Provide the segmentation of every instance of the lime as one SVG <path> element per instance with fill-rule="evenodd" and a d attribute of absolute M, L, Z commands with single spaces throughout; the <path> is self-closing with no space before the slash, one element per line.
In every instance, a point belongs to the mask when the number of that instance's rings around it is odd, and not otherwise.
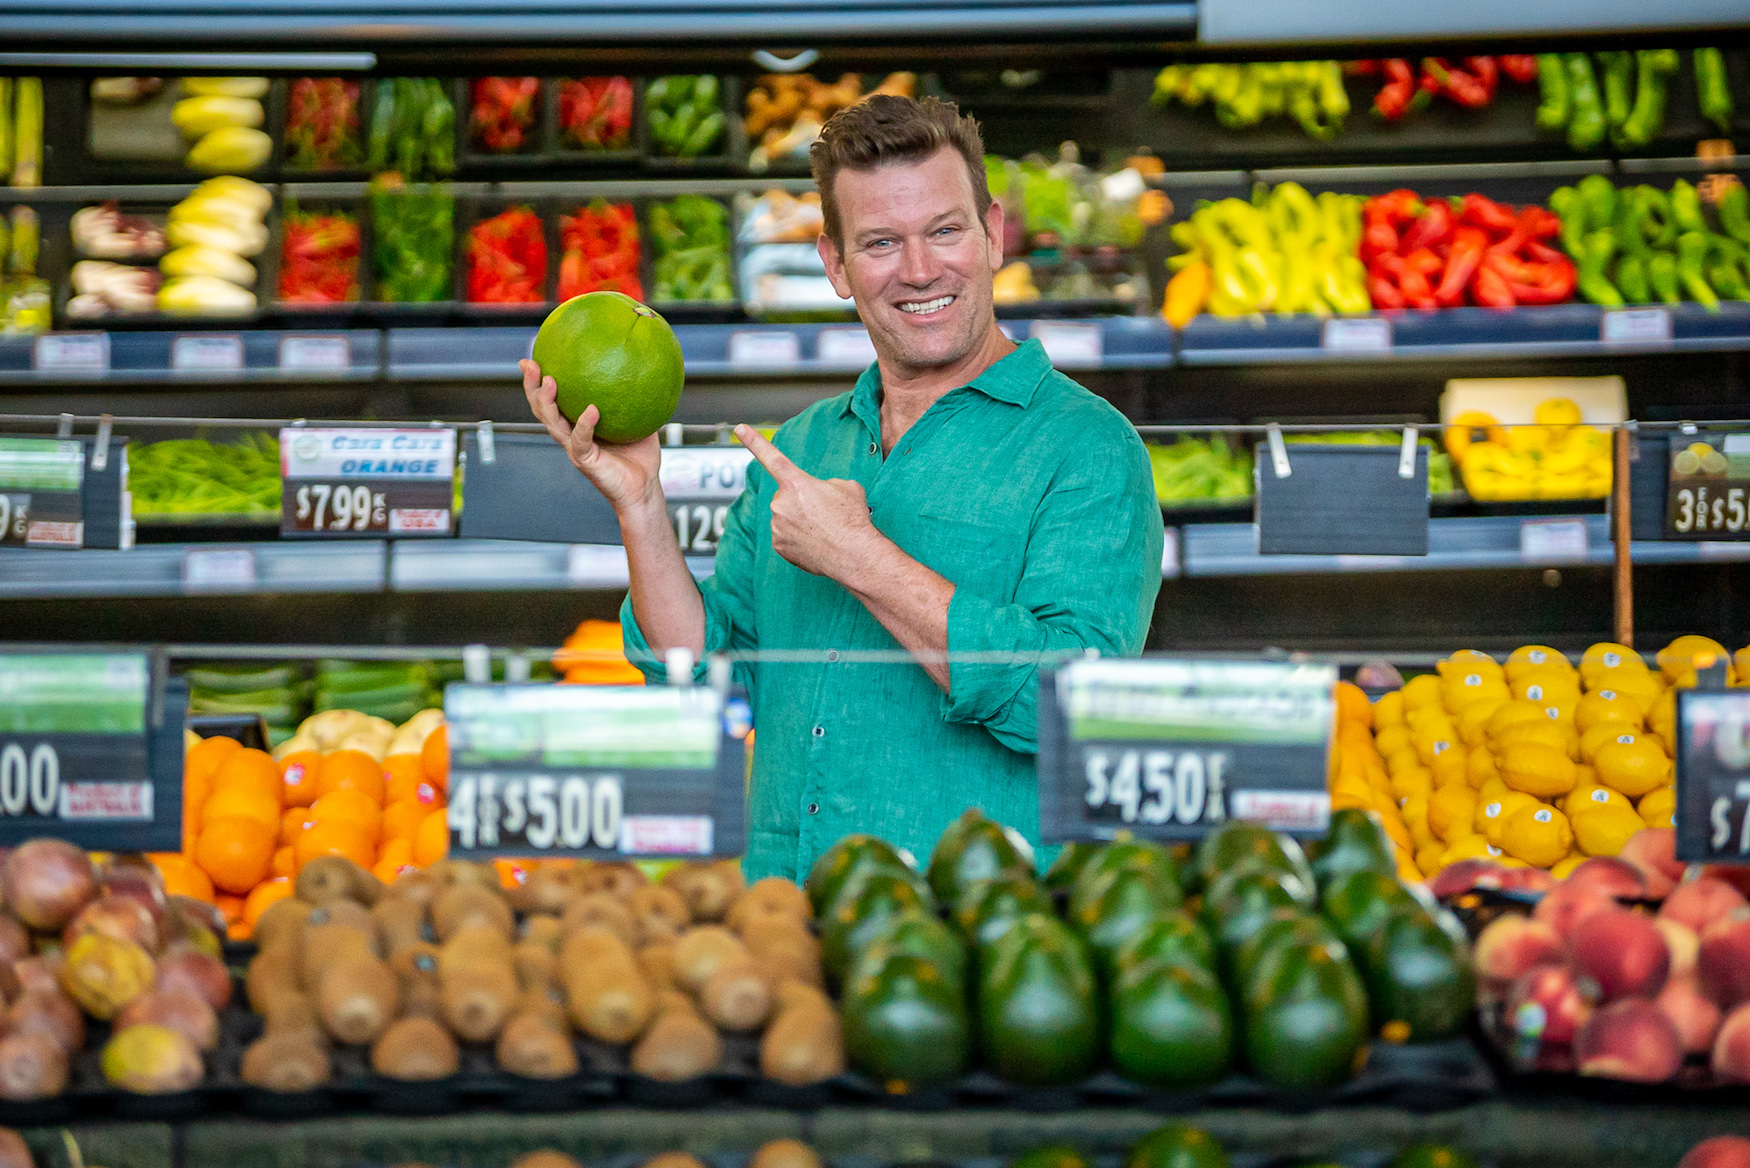
<path fill-rule="evenodd" d="M 593 403 L 601 411 L 594 437 L 606 444 L 634 443 L 653 433 L 674 415 L 684 380 L 682 351 L 671 327 L 657 312 L 621 293 L 598 290 L 561 303 L 540 326 L 531 354 L 544 375 L 552 375 L 558 387 L 557 406 L 572 423 Z"/>

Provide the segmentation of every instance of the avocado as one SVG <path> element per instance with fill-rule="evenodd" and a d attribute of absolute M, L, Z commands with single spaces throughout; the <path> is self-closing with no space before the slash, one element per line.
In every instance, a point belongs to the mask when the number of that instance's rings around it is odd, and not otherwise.
<path fill-rule="evenodd" d="M 1208 1132 L 1186 1125 L 1173 1124 L 1162 1127 L 1144 1136 L 1134 1145 L 1126 1158 L 1123 1168 L 1230 1168 L 1230 1161 L 1220 1144 Z"/>
<path fill-rule="evenodd" d="M 1277 947 L 1262 960 L 1242 1001 L 1242 1025 L 1248 1061 L 1255 1075 L 1278 1088 L 1310 1088 L 1334 1085 L 1353 1076 L 1365 1060 L 1368 1031 L 1368 1000 L 1360 978 L 1338 944 Z"/>
<path fill-rule="evenodd" d="M 1102 849 L 1100 845 L 1084 841 L 1074 841 L 1064 845 L 1042 878 L 1042 885 L 1049 890 L 1068 890 L 1084 865 Z"/>
<path fill-rule="evenodd" d="M 1235 1041 L 1234 1019 L 1228 996 L 1212 974 L 1196 967 L 1157 963 L 1126 968 L 1113 983 L 1110 1052 L 1113 1065 L 1129 1079 L 1151 1086 L 1177 1090 L 1201 1088 L 1223 1078 L 1231 1063 Z"/>
<path fill-rule="evenodd" d="M 993 943 L 1020 916 L 1030 912 L 1052 915 L 1055 911 L 1050 896 L 1032 881 L 1017 875 L 1008 875 L 991 880 L 975 882 L 964 889 L 957 900 L 954 913 L 955 924 L 970 943 L 981 946 Z"/>
<path fill-rule="evenodd" d="M 859 976 L 846 986 L 842 1002 L 844 1045 L 850 1065 L 895 1090 L 932 1084 L 955 1078 L 965 1070 L 969 1056 L 971 1032 L 964 993 L 928 959 L 909 953 L 891 953 L 884 962 L 859 967 Z"/>
<path fill-rule="evenodd" d="M 1195 864 L 1198 875 L 1205 887 L 1211 886 L 1223 874 L 1236 868 L 1246 861 L 1258 861 L 1294 875 L 1309 891 L 1316 888 L 1312 872 L 1300 847 L 1293 839 L 1276 833 L 1261 825 L 1247 821 L 1230 820 L 1202 840 L 1196 853 Z"/>
<path fill-rule="evenodd" d="M 975 881 L 990 879 L 1011 871 L 1032 877 L 1031 863 L 1024 859 L 1001 825 L 989 819 L 977 808 L 969 808 L 945 830 L 939 838 L 928 866 L 927 878 L 934 895 L 944 903 L 953 903 L 958 892 Z"/>
<path fill-rule="evenodd" d="M 884 962 L 894 953 L 904 953 L 922 957 L 934 964 L 950 981 L 964 989 L 967 985 L 968 956 L 966 943 L 960 934 L 932 913 L 908 909 L 885 919 L 856 955 L 849 980 L 856 981 L 866 966 L 873 967 Z"/>
<path fill-rule="evenodd" d="M 1110 969 L 1117 950 L 1125 941 L 1143 930 L 1164 912 L 1179 907 L 1182 897 L 1177 885 L 1165 883 L 1154 868 L 1138 866 L 1111 870 L 1094 879 L 1079 911 L 1072 911 L 1069 923 L 1082 934 L 1103 969 Z"/>
<path fill-rule="evenodd" d="M 1397 870 L 1393 846 L 1376 812 L 1357 808 L 1341 808 L 1333 812 L 1326 836 L 1307 845 L 1306 854 L 1318 887 L 1322 890 L 1338 877 L 1354 871 L 1369 870 L 1395 877 Z"/>
<path fill-rule="evenodd" d="M 1405 1149 L 1389 1163 L 1389 1168 L 1478 1168 L 1476 1160 L 1463 1151 L 1445 1145 L 1425 1143 Z"/>
<path fill-rule="evenodd" d="M 1018 1156 L 1010 1163 L 1009 1168 L 1093 1168 L 1092 1160 L 1073 1148 L 1062 1145 L 1053 1145 L 1033 1149 Z"/>
<path fill-rule="evenodd" d="M 1095 1067 L 1102 1049 L 1096 989 L 1090 958 L 1082 939 L 1059 921 L 1042 913 L 1022 916 L 982 955 L 978 997 L 980 1047 L 990 1069 L 1006 1081 L 1029 1086 L 1059 1085 L 1080 1080 Z"/>
<path fill-rule="evenodd" d="M 1238 868 L 1221 874 L 1205 893 L 1203 915 L 1213 935 L 1225 966 L 1230 969 L 1238 947 L 1267 922 L 1272 911 L 1283 907 L 1306 911 L 1310 906 L 1310 889 L 1289 873 L 1256 861 L 1248 861 Z"/>
<path fill-rule="evenodd" d="M 888 918 L 910 911 L 928 915 L 934 909 L 923 892 L 902 874 L 880 866 L 865 872 L 853 883 L 842 890 L 821 925 L 821 946 L 824 965 L 835 981 L 842 982 L 858 952 L 879 933 Z"/>
<path fill-rule="evenodd" d="M 1183 910 L 1173 910 L 1161 914 L 1143 930 L 1129 937 L 1119 948 L 1116 955 L 1116 966 L 1120 972 L 1137 965 L 1160 963 L 1193 966 L 1214 974 L 1217 967 L 1217 957 L 1214 944 L 1208 933 L 1196 919 Z"/>
<path fill-rule="evenodd" d="M 1401 907 L 1390 915 L 1358 957 L 1366 983 L 1376 1032 L 1393 1041 L 1424 1042 L 1448 1038 L 1462 1031 L 1475 1004 L 1476 978 L 1463 927 L 1445 910 L 1431 914 L 1418 905 Z"/>
<path fill-rule="evenodd" d="M 1183 892 L 1177 865 L 1170 850 L 1156 842 L 1131 839 L 1121 839 L 1103 847 L 1079 871 L 1070 889 L 1069 915 L 1074 919 L 1097 894 L 1102 877 L 1119 869 L 1140 867 L 1150 870 L 1165 884 Z"/>
<path fill-rule="evenodd" d="M 883 840 L 868 834 L 854 834 L 843 838 L 818 857 L 807 876 L 804 886 L 808 894 L 816 917 L 822 917 L 845 883 L 866 863 L 884 861 L 900 867 L 906 866 L 896 851 Z"/>
<path fill-rule="evenodd" d="M 1353 953 L 1363 952 L 1372 936 L 1395 910 L 1419 904 L 1428 909 L 1438 905 L 1419 890 L 1413 890 L 1395 877 L 1364 869 L 1337 877 L 1325 889 L 1322 899 L 1322 913 Z"/>
<path fill-rule="evenodd" d="M 1239 946 L 1234 955 L 1231 984 L 1236 993 L 1243 996 L 1264 957 L 1282 945 L 1342 944 L 1328 923 L 1318 916 L 1297 910 L 1279 909 L 1271 914 L 1268 921 Z"/>

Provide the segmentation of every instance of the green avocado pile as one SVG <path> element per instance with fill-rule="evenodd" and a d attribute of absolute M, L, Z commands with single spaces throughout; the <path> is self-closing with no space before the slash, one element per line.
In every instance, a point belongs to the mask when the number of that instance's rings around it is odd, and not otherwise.
<path fill-rule="evenodd" d="M 1254 823 L 1226 822 L 1191 851 L 1128 838 L 1101 845 L 1069 844 L 1041 880 L 1007 831 L 974 808 L 946 829 L 922 875 L 885 842 L 868 835 L 848 836 L 820 857 L 805 883 L 817 917 L 827 972 L 841 990 L 846 1053 L 852 1067 L 896 1094 L 957 1079 L 977 1062 L 1008 1083 L 1038 1088 L 1079 1083 L 1104 1065 L 1149 1088 L 1194 1091 L 1243 1069 L 1278 1089 L 1324 1088 L 1346 1081 L 1364 1066 L 1371 1040 L 1429 1043 L 1461 1032 L 1475 1000 L 1474 972 L 1463 928 L 1421 890 L 1397 881 L 1391 843 L 1369 812 L 1336 811 L 1329 833 L 1309 850 Z"/>
<path fill-rule="evenodd" d="M 1232 1162 L 1222 1144 L 1207 1131 L 1187 1124 L 1168 1124 L 1145 1135 L 1130 1148 L 1123 1161 L 1123 1168 L 1231 1168 Z M 1477 1162 L 1467 1153 L 1454 1147 L 1424 1142 L 1404 1149 L 1387 1163 L 1384 1168 L 1477 1168 Z M 1007 1168 L 1094 1168 L 1094 1161 L 1075 1148 L 1064 1145 L 1052 1145 L 1032 1149 L 1012 1159 Z M 1294 1160 L 1302 1168 L 1341 1168 L 1337 1160 Z"/>

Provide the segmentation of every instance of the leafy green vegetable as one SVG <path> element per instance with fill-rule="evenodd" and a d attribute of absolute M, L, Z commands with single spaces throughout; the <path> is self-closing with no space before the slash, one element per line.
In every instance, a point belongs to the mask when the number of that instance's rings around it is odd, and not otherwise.
<path fill-rule="evenodd" d="M 279 443 L 268 434 L 248 433 L 235 443 L 216 444 L 200 437 L 148 443 L 129 450 L 129 485 L 135 515 L 232 515 L 262 517 L 279 513 L 281 506 Z"/>

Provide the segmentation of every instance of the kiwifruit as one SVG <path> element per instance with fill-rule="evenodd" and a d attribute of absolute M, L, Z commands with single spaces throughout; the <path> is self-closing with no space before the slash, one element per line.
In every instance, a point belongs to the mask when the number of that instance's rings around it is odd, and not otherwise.
<path fill-rule="evenodd" d="M 252 938 L 259 951 L 265 951 L 282 943 L 294 941 L 297 933 L 301 932 L 314 906 L 295 897 L 289 897 L 275 902 L 266 909 L 256 923 L 252 932 Z"/>
<path fill-rule="evenodd" d="M 553 1026 L 551 1015 L 538 1011 L 516 1013 L 505 1024 L 499 1035 L 495 1053 L 499 1066 L 512 1074 L 531 1078 L 552 1079 L 574 1074 L 580 1069 L 576 1052 L 565 1029 Z"/>
<path fill-rule="evenodd" d="M 639 944 L 675 939 L 691 922 L 688 907 L 680 895 L 672 889 L 659 884 L 646 886 L 633 892 L 627 902 L 637 928 Z"/>
<path fill-rule="evenodd" d="M 671 941 L 648 943 L 638 950 L 636 957 L 641 970 L 654 989 L 664 991 L 675 987 L 675 946 Z"/>
<path fill-rule="evenodd" d="M 436 946 L 425 941 L 392 954 L 389 958 L 389 964 L 404 988 L 416 983 L 428 983 L 434 987 L 439 983 L 441 951 Z"/>
<path fill-rule="evenodd" d="M 496 893 L 502 886 L 496 870 L 489 864 L 446 858 L 433 864 L 425 870 L 441 886 L 440 890 L 458 886 L 472 886 Z"/>
<path fill-rule="evenodd" d="M 633 891 L 649 882 L 644 873 L 629 861 L 593 861 L 582 866 L 578 877 L 579 885 L 584 893 L 605 892 L 615 897 L 626 898 Z"/>
<path fill-rule="evenodd" d="M 600 1040 L 615 1044 L 629 1042 L 642 1033 L 653 1012 L 655 995 L 629 951 L 612 934 L 600 929 L 582 930 L 569 939 L 560 966 L 567 997 L 569 1017 L 578 1029 Z M 581 959 L 566 959 L 575 950 Z M 585 953 L 592 954 L 587 960 L 580 957 Z"/>
<path fill-rule="evenodd" d="M 560 918 L 562 933 L 570 933 L 582 928 L 594 926 L 609 928 L 628 945 L 636 945 L 638 938 L 638 929 L 630 909 L 623 900 L 604 892 L 595 892 L 576 898 L 567 905 Z"/>
<path fill-rule="evenodd" d="M 520 941 L 538 943 L 547 947 L 556 954 L 564 931 L 557 916 L 548 915 L 529 915 L 523 922 L 519 931 Z"/>
<path fill-rule="evenodd" d="M 8 1034 L 0 1042 L 0 1098 L 9 1101 L 26 1101 L 47 1098 L 61 1094 L 67 1085 L 69 1070 L 69 1055 L 51 1036 L 42 1033 Z"/>
<path fill-rule="evenodd" d="M 677 940 L 675 947 L 675 972 L 677 983 L 691 992 L 697 993 L 719 966 L 727 961 L 745 959 L 749 953 L 739 938 L 724 927 L 707 925 L 690 929 Z"/>
<path fill-rule="evenodd" d="M 485 960 L 510 963 L 513 951 L 509 939 L 493 927 L 485 924 L 473 924 L 457 930 L 439 948 L 439 971 L 458 965 L 463 965 Z"/>
<path fill-rule="evenodd" d="M 701 1161 L 692 1155 L 680 1152 L 667 1152 L 658 1155 L 645 1163 L 641 1168 L 705 1168 Z"/>
<path fill-rule="evenodd" d="M 332 1076 L 332 1064 L 327 1050 L 300 1032 L 270 1030 L 247 1047 L 242 1060 L 241 1077 L 251 1086 L 276 1092 L 291 1093 L 310 1091 L 327 1083 Z"/>
<path fill-rule="evenodd" d="M 845 1070 L 845 1056 L 841 1022 L 837 1011 L 813 990 L 814 998 L 798 997 L 780 1011 L 762 1035 L 760 1043 L 760 1066 L 763 1077 L 791 1086 L 804 1086 L 831 1079 Z"/>
<path fill-rule="evenodd" d="M 381 951 L 391 958 L 400 950 L 424 943 L 429 940 L 426 930 L 427 918 L 426 905 L 394 894 L 380 898 L 370 911 L 376 925 Z"/>
<path fill-rule="evenodd" d="M 737 861 L 685 863 L 670 870 L 662 876 L 662 883 L 681 895 L 687 905 L 692 921 L 699 923 L 721 921 L 733 903 L 746 888 Z"/>
<path fill-rule="evenodd" d="M 385 891 L 398 897 L 421 905 L 429 909 L 431 902 L 442 889 L 443 884 L 427 870 L 404 870 Z"/>
<path fill-rule="evenodd" d="M 441 984 L 437 982 L 420 981 L 403 985 L 402 995 L 402 1017 L 419 1016 L 441 1021 L 443 1016 Z"/>
<path fill-rule="evenodd" d="M 350 899 L 341 899 L 313 906 L 306 920 L 306 929 L 329 924 L 346 925 L 375 936 L 376 927 L 368 908 Z"/>
<path fill-rule="evenodd" d="M 402 1018 L 391 1025 L 378 1037 L 371 1050 L 371 1067 L 377 1074 L 403 1081 L 426 1081 L 446 1078 L 459 1070 L 460 1052 L 454 1039 L 443 1025 L 428 1017 L 412 1016 Z"/>
<path fill-rule="evenodd" d="M 273 1033 L 292 1032 L 304 1034 L 320 1045 L 326 1047 L 330 1037 L 323 1027 L 315 999 L 310 995 L 297 991 L 287 991 L 273 996 L 261 1014 L 264 1021 L 264 1031 Z"/>
<path fill-rule="evenodd" d="M 317 995 L 318 1010 L 325 1027 L 336 1040 L 346 1043 L 361 1044 L 373 1041 L 396 1018 L 400 1001 L 400 985 L 394 973 L 387 964 L 378 959 L 352 957 L 329 962 L 323 969 Z"/>
<path fill-rule="evenodd" d="M 792 978 L 816 986 L 824 985 L 820 946 L 817 938 L 787 922 L 781 922 L 774 918 L 767 918 L 751 926 L 746 938 L 746 944 L 756 963 L 773 983 Z"/>
<path fill-rule="evenodd" d="M 555 980 L 558 961 L 556 953 L 546 945 L 536 941 L 522 941 L 517 943 L 512 952 L 512 962 L 519 986 L 524 990 L 549 985 Z"/>
<path fill-rule="evenodd" d="M 698 992 L 701 1009 L 709 1020 L 722 1029 L 738 1032 L 752 1031 L 763 1025 L 770 1016 L 774 1002 L 771 988 L 767 980 L 750 958 L 721 962 Z"/>
<path fill-rule="evenodd" d="M 774 918 L 791 920 L 804 927 L 812 917 L 812 907 L 806 893 L 794 883 L 782 877 L 768 877 L 754 883 L 734 902 L 725 920 L 734 929 L 745 934 L 748 925 L 754 921 Z"/>
<path fill-rule="evenodd" d="M 777 1012 L 781 1013 L 801 1005 L 808 1005 L 836 1012 L 832 1001 L 821 988 L 794 981 L 779 984 L 775 991 Z"/>
<path fill-rule="evenodd" d="M 320 985 L 322 970 L 331 962 L 346 958 L 376 958 L 375 931 L 369 927 L 362 929 L 350 924 L 308 925 L 303 933 L 298 960 L 299 985 L 308 991 L 315 992 Z M 317 914 L 327 910 L 322 907 Z"/>
<path fill-rule="evenodd" d="M 294 886 L 295 897 L 315 905 L 323 905 L 339 900 L 350 900 L 367 907 L 375 904 L 385 889 L 380 879 L 351 860 L 338 856 L 319 856 L 311 859 L 299 869 Z"/>
<path fill-rule="evenodd" d="M 528 878 L 514 889 L 507 890 L 506 897 L 518 913 L 557 916 L 570 900 L 581 894 L 581 872 L 576 866 L 556 867 L 543 864 L 528 874 Z"/>
<path fill-rule="evenodd" d="M 579 1162 L 570 1156 L 553 1149 L 541 1149 L 526 1154 L 513 1162 L 509 1168 L 584 1168 Z"/>
<path fill-rule="evenodd" d="M 633 961 L 633 951 L 625 940 L 613 930 L 602 926 L 585 926 L 566 934 L 560 947 L 559 964 L 561 980 L 567 979 L 573 968 L 603 961 Z"/>
<path fill-rule="evenodd" d="M 477 886 L 457 884 L 443 891 L 433 901 L 430 910 L 432 925 L 441 944 L 461 929 L 469 926 L 485 926 L 495 929 L 508 940 L 514 931 L 514 914 L 499 892 Z"/>
<path fill-rule="evenodd" d="M 0 1128 L 0 1168 L 34 1168 L 34 1163 L 29 1147 L 17 1132 L 9 1128 Z"/>
<path fill-rule="evenodd" d="M 299 990 L 297 951 L 288 945 L 278 945 L 260 950 L 249 962 L 245 979 L 245 991 L 250 1006 L 257 1013 L 264 1013 L 269 999 L 277 993 Z"/>
<path fill-rule="evenodd" d="M 748 1168 L 824 1168 L 821 1159 L 811 1146 L 793 1139 L 779 1139 L 768 1142 L 756 1151 L 749 1163 Z"/>
<path fill-rule="evenodd" d="M 515 976 L 507 962 L 485 960 L 446 969 L 439 984 L 443 1019 L 460 1039 L 476 1042 L 488 1041 L 499 1032 L 518 999 L 519 991 Z"/>
<path fill-rule="evenodd" d="M 669 1082 L 686 1080 L 708 1073 L 717 1067 L 722 1057 L 722 1041 L 715 1028 L 681 999 L 681 1004 L 674 1004 L 672 1000 L 656 1017 L 631 1051 L 630 1064 L 633 1071 L 648 1078 Z"/>

